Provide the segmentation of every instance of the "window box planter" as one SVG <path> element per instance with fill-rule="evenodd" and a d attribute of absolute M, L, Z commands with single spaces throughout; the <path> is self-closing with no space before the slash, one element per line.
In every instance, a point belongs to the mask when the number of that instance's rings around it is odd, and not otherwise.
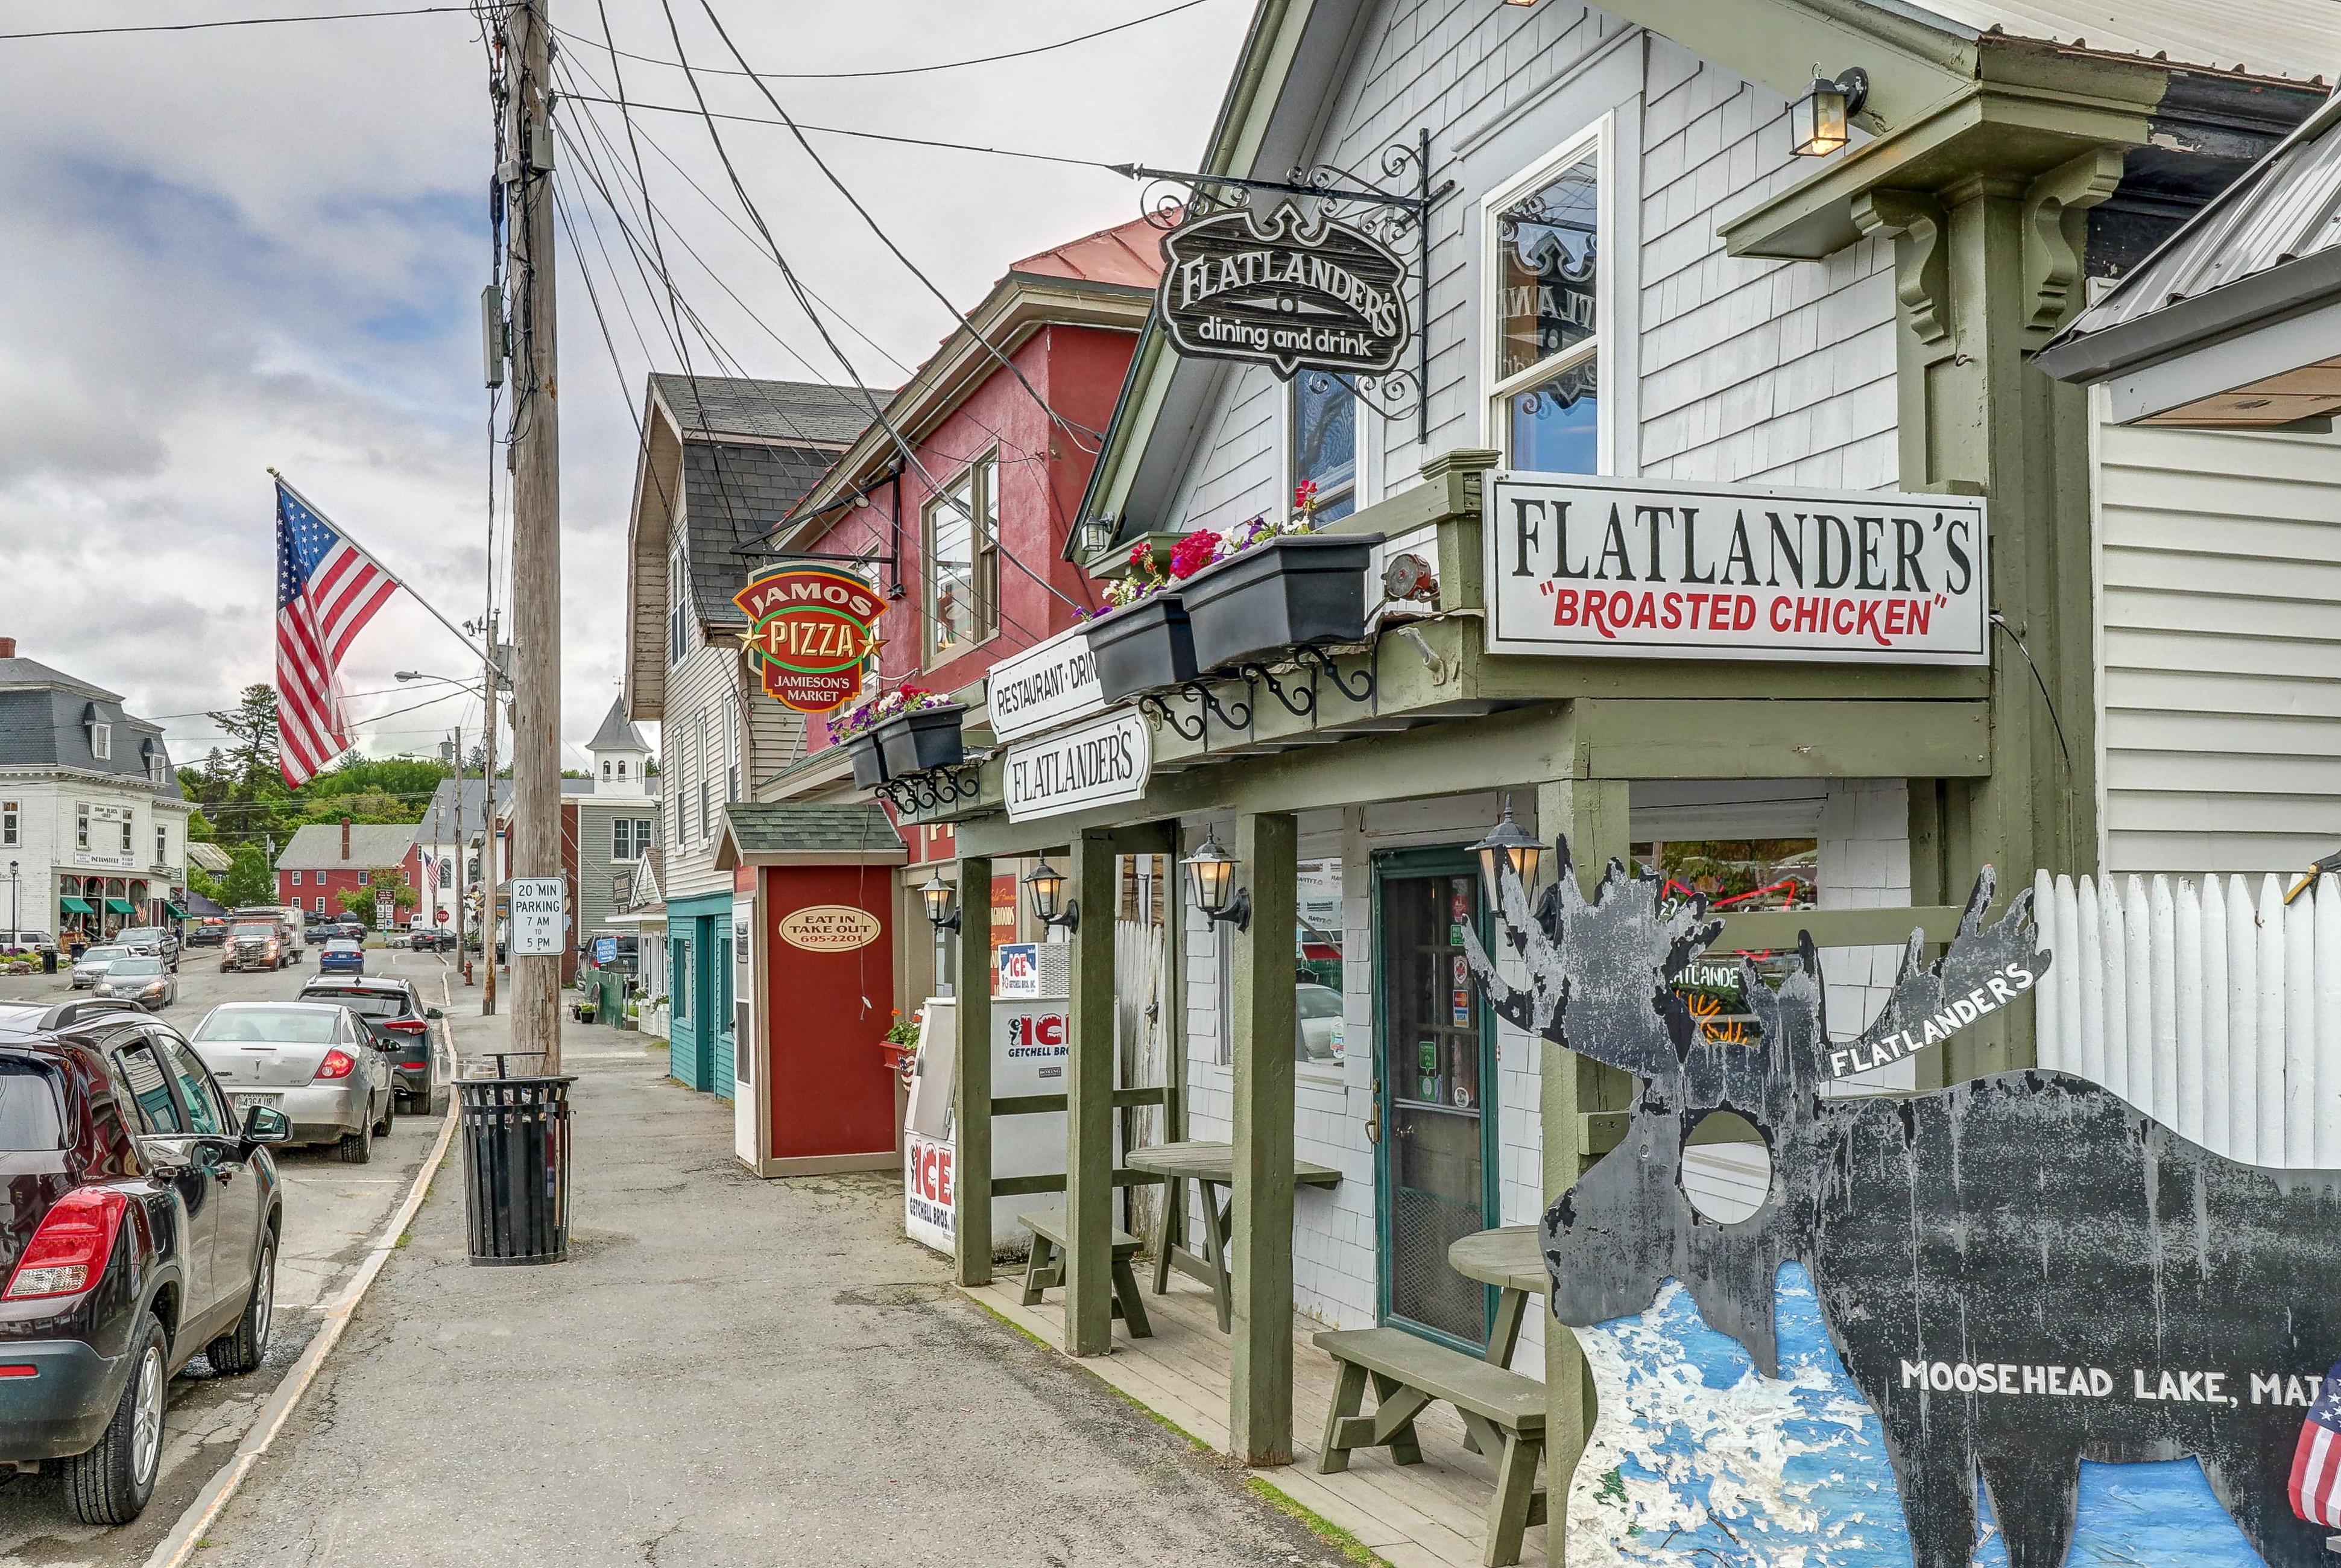
<path fill-rule="evenodd" d="M 914 710 L 878 724 L 872 733 L 878 744 L 887 776 L 896 778 L 908 774 L 959 765 L 964 760 L 961 724 L 964 708 L 954 706 Z"/>
<path fill-rule="evenodd" d="M 1272 539 L 1205 568 L 1185 580 L 1180 592 L 1190 624 L 1195 664 L 1207 671 L 1261 661 L 1294 645 L 1350 643 L 1362 640 L 1369 609 L 1365 580 L 1380 535 L 1297 534 Z"/>
<path fill-rule="evenodd" d="M 1179 594 L 1164 592 L 1092 619 L 1083 632 L 1107 704 L 1117 703 L 1136 693 L 1173 686 L 1196 678 L 1198 669 L 1187 611 Z"/>
<path fill-rule="evenodd" d="M 852 737 L 843 743 L 852 760 L 856 785 L 863 789 L 871 789 L 886 781 L 889 775 L 875 733 L 865 733 Z"/>

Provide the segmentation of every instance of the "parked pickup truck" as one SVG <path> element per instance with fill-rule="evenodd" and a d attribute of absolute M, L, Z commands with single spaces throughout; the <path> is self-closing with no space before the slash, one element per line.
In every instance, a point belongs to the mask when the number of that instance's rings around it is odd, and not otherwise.
<path fill-rule="evenodd" d="M 288 959 L 281 925 L 273 921 L 239 921 L 232 927 L 224 951 L 221 967 L 222 973 L 256 969 L 276 970 L 284 967 Z"/>

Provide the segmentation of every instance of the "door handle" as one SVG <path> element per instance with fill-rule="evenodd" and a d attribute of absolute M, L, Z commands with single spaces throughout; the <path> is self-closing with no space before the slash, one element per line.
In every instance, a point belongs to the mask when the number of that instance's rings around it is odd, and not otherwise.
<path fill-rule="evenodd" d="M 1380 1136 L 1381 1081 L 1378 1077 L 1372 1081 L 1371 1092 L 1372 1103 L 1365 1130 L 1370 1143 L 1379 1145 Z"/>

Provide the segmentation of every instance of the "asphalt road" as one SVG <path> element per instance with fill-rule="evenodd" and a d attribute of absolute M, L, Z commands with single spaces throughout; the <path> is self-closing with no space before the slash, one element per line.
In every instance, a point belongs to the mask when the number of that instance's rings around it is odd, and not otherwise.
<path fill-rule="evenodd" d="M 72 1514 L 55 1479 L 16 1476 L 0 1485 L 0 1563 L 129 1567 L 142 1563 L 212 1476 L 231 1457 L 261 1407 L 314 1333 L 318 1305 L 345 1281 L 407 1191 L 436 1136 L 439 1119 L 399 1118 L 388 1141 L 377 1140 L 367 1165 L 344 1164 L 330 1147 L 278 1150 L 274 1156 L 284 1183 L 285 1230 L 278 1270 L 276 1322 L 264 1366 L 243 1378 L 213 1378 L 201 1356 L 171 1387 L 165 1422 L 166 1442 L 156 1494 L 144 1515 L 131 1525 L 111 1530 L 82 1525 Z M 307 963 L 277 973 L 219 974 L 217 949 L 189 949 L 181 965 L 179 1000 L 161 1015 L 190 1031 L 212 1006 L 224 1001 L 291 998 L 315 972 L 314 947 Z M 428 1003 L 448 1006 L 459 1054 L 464 1019 L 477 1015 L 477 991 L 464 992 L 458 975 L 435 954 L 369 950 L 368 970 L 413 978 Z M 50 977 L 0 976 L 0 1000 L 64 1000 L 75 994 L 62 974 Z"/>

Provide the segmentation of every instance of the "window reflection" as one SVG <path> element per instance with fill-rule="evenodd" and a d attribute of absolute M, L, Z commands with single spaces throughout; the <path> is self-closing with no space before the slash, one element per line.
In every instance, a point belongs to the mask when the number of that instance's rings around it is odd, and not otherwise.
<path fill-rule="evenodd" d="M 1296 1059 L 1301 1065 L 1337 1069 L 1346 1058 L 1343 995 L 1344 937 L 1341 864 L 1337 858 L 1301 863 L 1298 867 L 1296 935 Z"/>

